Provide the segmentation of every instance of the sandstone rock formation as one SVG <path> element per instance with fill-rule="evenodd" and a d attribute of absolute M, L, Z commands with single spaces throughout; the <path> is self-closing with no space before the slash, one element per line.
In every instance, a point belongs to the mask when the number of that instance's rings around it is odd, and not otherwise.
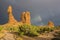
<path fill-rule="evenodd" d="M 48 24 L 49 27 L 54 27 L 54 23 L 51 21 L 49 21 Z"/>
<path fill-rule="evenodd" d="M 31 24 L 30 21 L 30 12 L 28 11 L 24 11 L 26 12 L 22 12 L 21 19 L 22 23 L 25 24 Z"/>
<path fill-rule="evenodd" d="M 30 12 L 28 11 L 22 12 L 21 17 L 21 21 L 19 22 L 17 22 L 12 13 L 13 9 L 12 11 L 12 6 L 10 4 L 7 10 L 8 14 L 8 23 L 7 23 L 2 26 L 9 26 L 14 25 L 15 26 L 19 25 L 28 24 L 30 25 L 31 24 L 30 21 Z"/>
<path fill-rule="evenodd" d="M 17 22 L 14 18 L 14 16 L 12 14 L 12 6 L 9 6 L 7 11 L 8 13 L 9 18 L 8 21 L 9 24 L 16 24 Z"/>

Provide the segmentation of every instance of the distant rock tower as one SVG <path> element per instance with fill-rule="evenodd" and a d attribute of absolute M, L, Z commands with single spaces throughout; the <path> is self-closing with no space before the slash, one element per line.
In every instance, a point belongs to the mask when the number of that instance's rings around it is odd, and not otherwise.
<path fill-rule="evenodd" d="M 18 23 L 17 22 L 14 18 L 12 14 L 12 6 L 10 4 L 7 11 L 8 12 L 9 20 L 8 18 L 8 23 L 13 25 L 14 24 Z"/>
<path fill-rule="evenodd" d="M 28 11 L 24 12 L 22 12 L 21 19 L 22 23 L 25 24 L 31 24 L 30 21 L 30 12 Z"/>
<path fill-rule="evenodd" d="M 48 24 L 49 27 L 54 27 L 54 23 L 51 21 L 49 21 Z"/>

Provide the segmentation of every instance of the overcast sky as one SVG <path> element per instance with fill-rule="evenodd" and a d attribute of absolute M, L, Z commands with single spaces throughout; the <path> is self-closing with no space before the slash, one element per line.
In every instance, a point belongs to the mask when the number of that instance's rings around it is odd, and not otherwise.
<path fill-rule="evenodd" d="M 0 0 L 0 24 L 5 23 L 8 21 L 7 9 L 9 5 L 12 5 L 13 9 L 13 14 L 16 20 L 19 21 L 20 20 L 20 16 L 21 12 L 26 11 L 27 10 L 31 12 L 31 20 L 32 24 L 39 25 L 43 25 L 48 24 L 46 23 L 50 20 L 54 22 L 56 26 L 57 25 L 60 25 L 60 0 Z"/>

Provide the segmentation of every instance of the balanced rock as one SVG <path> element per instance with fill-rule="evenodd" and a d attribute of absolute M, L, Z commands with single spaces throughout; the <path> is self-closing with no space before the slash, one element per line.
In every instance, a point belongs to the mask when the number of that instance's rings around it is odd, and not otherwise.
<path fill-rule="evenodd" d="M 9 18 L 8 21 L 9 24 L 16 24 L 17 22 L 14 18 L 14 16 L 12 14 L 12 7 L 11 4 L 8 8 L 8 10 L 7 10 Z"/>
<path fill-rule="evenodd" d="M 48 24 L 49 27 L 54 27 L 54 23 L 51 21 L 49 21 Z"/>

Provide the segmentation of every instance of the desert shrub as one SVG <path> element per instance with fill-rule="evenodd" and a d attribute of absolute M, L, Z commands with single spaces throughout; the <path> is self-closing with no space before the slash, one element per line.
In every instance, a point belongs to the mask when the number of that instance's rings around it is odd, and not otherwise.
<path fill-rule="evenodd" d="M 40 33 L 49 32 L 53 31 L 54 29 L 55 28 L 45 27 L 40 27 L 38 32 Z"/>
<path fill-rule="evenodd" d="M 38 28 L 39 27 L 37 27 L 33 25 L 32 25 L 28 33 L 28 35 L 33 36 L 38 36 L 39 35 L 38 30 L 39 32 Z"/>
<path fill-rule="evenodd" d="M 37 28 L 35 26 L 29 25 L 23 25 L 19 27 L 19 33 L 25 35 L 34 36 L 38 36 Z"/>
<path fill-rule="evenodd" d="M 18 33 L 21 35 L 26 35 L 33 36 L 37 36 L 41 33 L 50 32 L 54 30 L 54 26 L 53 28 L 49 27 L 42 27 L 44 26 L 40 27 L 32 25 L 23 25 L 19 27 L 19 29 Z"/>
<path fill-rule="evenodd" d="M 49 28 L 50 33 L 51 32 L 55 30 L 55 28 L 53 27 L 51 28 Z"/>
<path fill-rule="evenodd" d="M 12 27 L 8 27 L 7 30 L 11 32 L 15 29 Z"/>
<path fill-rule="evenodd" d="M 40 27 L 38 32 L 40 33 L 44 33 L 46 31 L 45 27 Z"/>
<path fill-rule="evenodd" d="M 10 27 L 6 27 L 5 30 L 7 30 L 11 32 L 18 32 L 18 27 L 14 26 L 8 26 Z"/>
<path fill-rule="evenodd" d="M 3 26 L 0 26 L 0 31 L 4 30 L 3 29 Z"/>
<path fill-rule="evenodd" d="M 60 26 L 56 26 L 55 29 L 58 30 L 60 29 Z"/>

